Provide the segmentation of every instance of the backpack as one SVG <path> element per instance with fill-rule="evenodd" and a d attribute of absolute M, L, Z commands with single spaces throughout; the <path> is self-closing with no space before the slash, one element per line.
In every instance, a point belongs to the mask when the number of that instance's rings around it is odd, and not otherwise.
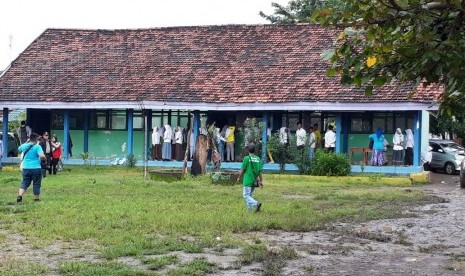
<path fill-rule="evenodd" d="M 369 146 L 368 147 L 369 149 L 373 149 L 374 140 L 372 139 L 370 139 Z"/>

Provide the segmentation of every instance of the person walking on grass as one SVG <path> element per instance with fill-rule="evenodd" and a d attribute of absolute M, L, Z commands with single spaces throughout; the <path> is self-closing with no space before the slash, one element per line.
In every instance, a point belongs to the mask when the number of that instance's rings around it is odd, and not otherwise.
<path fill-rule="evenodd" d="M 22 182 L 19 189 L 17 199 L 17 203 L 21 203 L 23 196 L 30 185 L 33 184 L 34 201 L 40 201 L 40 192 L 42 176 L 42 171 L 41 160 L 45 160 L 46 158 L 41 146 L 38 143 L 39 135 L 35 133 L 31 133 L 29 140 L 25 143 L 19 146 L 18 151 L 22 152 Z"/>
<path fill-rule="evenodd" d="M 252 143 L 247 145 L 248 156 L 244 157 L 241 167 L 240 173 L 237 179 L 238 183 L 242 177 L 243 191 L 243 196 L 246 202 L 247 211 L 255 208 L 256 213 L 260 210 L 262 203 L 257 201 L 253 197 L 253 193 L 255 189 L 254 183 L 258 176 L 259 183 L 259 187 L 263 189 L 263 182 L 262 175 L 263 165 L 261 159 L 255 155 L 256 146 Z"/>

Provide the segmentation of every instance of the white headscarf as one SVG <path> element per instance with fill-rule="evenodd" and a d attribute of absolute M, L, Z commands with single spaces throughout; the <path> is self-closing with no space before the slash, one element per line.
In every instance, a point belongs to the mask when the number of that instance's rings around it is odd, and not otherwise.
<path fill-rule="evenodd" d="M 393 137 L 393 150 L 403 150 L 403 145 L 404 137 L 400 128 L 397 128 L 395 133 Z"/>
<path fill-rule="evenodd" d="M 167 124 L 165 125 L 164 126 L 165 129 L 163 137 L 165 143 L 166 142 L 170 142 L 172 138 L 173 133 L 170 125 Z"/>
<path fill-rule="evenodd" d="M 422 158 L 422 162 L 425 163 L 430 163 L 432 160 L 432 152 L 433 148 L 430 146 L 428 146 L 425 152 L 423 152 Z"/>
<path fill-rule="evenodd" d="M 152 145 L 160 144 L 160 139 L 159 128 L 157 127 L 153 127 L 152 138 Z"/>
<path fill-rule="evenodd" d="M 413 147 L 414 145 L 414 140 L 413 133 L 411 129 L 407 129 L 405 130 L 406 134 L 406 138 L 405 136 L 406 142 L 406 147 Z"/>
<path fill-rule="evenodd" d="M 287 128 L 283 126 L 283 127 L 280 128 L 280 142 L 281 144 L 285 144 L 288 143 L 288 137 Z"/>

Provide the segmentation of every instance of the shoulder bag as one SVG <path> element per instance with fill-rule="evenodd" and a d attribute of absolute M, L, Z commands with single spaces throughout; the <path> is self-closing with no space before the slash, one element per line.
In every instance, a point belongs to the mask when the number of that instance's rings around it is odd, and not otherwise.
<path fill-rule="evenodd" d="M 253 175 L 254 173 L 254 178 L 253 187 L 260 187 L 261 185 L 260 180 L 258 174 L 256 177 L 255 175 L 253 161 L 252 163 L 251 158 L 249 155 L 249 163 L 251 164 L 252 170 Z"/>

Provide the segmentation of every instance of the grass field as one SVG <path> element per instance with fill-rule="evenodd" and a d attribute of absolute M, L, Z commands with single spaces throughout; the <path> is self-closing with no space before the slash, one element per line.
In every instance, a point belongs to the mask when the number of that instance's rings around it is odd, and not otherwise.
<path fill-rule="evenodd" d="M 87 242 L 92 244 L 96 255 L 104 261 L 97 264 L 74 261 L 60 263 L 60 273 L 66 275 L 109 275 L 144 275 L 147 273 L 113 262 L 120 256 L 135 256 L 148 265 L 150 270 L 156 271 L 167 265 L 180 263 L 175 256 L 151 259 L 144 257 L 175 252 L 197 253 L 220 245 L 224 248 L 244 248 L 244 255 L 257 250 L 241 238 L 241 234 L 257 231 L 277 230 L 292 231 L 310 231 L 324 228 L 328 223 L 341 222 L 358 222 L 375 219 L 400 217 L 404 209 L 414 205 L 420 205 L 435 200 L 421 192 L 409 188 L 412 182 L 407 178 L 364 177 L 360 176 L 339 178 L 268 174 L 264 176 L 265 189 L 256 190 L 255 197 L 263 203 L 261 213 L 247 212 L 240 185 L 229 186 L 213 185 L 207 176 L 193 178 L 189 177 L 181 181 L 169 183 L 144 179 L 140 169 L 127 169 L 123 167 L 71 167 L 55 176 L 48 176 L 42 183 L 41 202 L 33 203 L 31 187 L 24 197 L 22 204 L 16 205 L 17 190 L 21 181 L 20 172 L 6 168 L 0 174 L 0 231 L 0 244 L 5 243 L 9 233 L 17 233 L 25 237 L 37 249 L 59 242 Z M 200 259 L 176 268 L 168 275 L 201 275 L 214 270 L 214 265 Z M 0 261 L 0 275 L 27 274 L 16 265 L 14 259 Z M 42 272 L 33 264 L 29 264 L 31 270 Z M 267 249 L 258 247 L 258 251 Z"/>

